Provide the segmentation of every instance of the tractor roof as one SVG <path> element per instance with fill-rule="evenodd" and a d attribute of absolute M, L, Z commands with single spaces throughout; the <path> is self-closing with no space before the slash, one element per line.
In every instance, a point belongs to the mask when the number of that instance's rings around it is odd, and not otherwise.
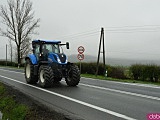
<path fill-rule="evenodd" d="M 56 44 L 61 43 L 61 41 L 55 40 L 34 40 L 31 42 L 36 43 L 41 43 L 39 42 L 45 43 Z"/>

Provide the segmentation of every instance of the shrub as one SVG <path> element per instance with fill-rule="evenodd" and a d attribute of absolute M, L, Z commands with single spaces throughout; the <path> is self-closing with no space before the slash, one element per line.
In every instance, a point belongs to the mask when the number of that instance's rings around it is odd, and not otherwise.
<path fill-rule="evenodd" d="M 133 79 L 137 80 L 142 76 L 143 70 L 143 65 L 138 64 L 134 64 L 133 66 L 132 64 L 130 68 L 129 68 L 131 75 L 132 78 L 133 76 Z"/>
<path fill-rule="evenodd" d="M 155 65 L 146 65 L 144 68 L 143 76 L 144 75 L 145 76 L 145 80 L 150 80 L 152 82 L 158 82 L 158 81 L 160 74 L 160 70 L 159 66 Z"/>
<path fill-rule="evenodd" d="M 84 74 L 94 74 L 92 75 L 96 74 L 96 71 L 97 67 L 96 69 L 97 63 L 90 62 L 92 63 L 81 63 L 81 73 Z M 104 75 L 104 68 L 102 63 L 100 63 L 98 69 L 98 75 Z M 76 63 L 76 66 L 77 64 L 80 69 L 80 63 Z"/>
<path fill-rule="evenodd" d="M 132 65 L 129 70 L 130 70 L 131 76 L 132 77 L 136 80 L 146 80 L 144 81 L 150 80 L 152 82 L 158 82 L 158 80 L 160 76 L 160 67 L 156 65 L 150 64 L 151 65 L 146 65 L 134 64 L 136 65 Z"/>
<path fill-rule="evenodd" d="M 107 74 L 108 72 L 108 77 L 116 78 L 121 79 L 126 79 L 126 77 L 124 73 L 124 68 L 119 66 L 118 67 L 112 66 L 108 66 L 107 69 L 108 67 L 107 72 L 108 70 Z"/>

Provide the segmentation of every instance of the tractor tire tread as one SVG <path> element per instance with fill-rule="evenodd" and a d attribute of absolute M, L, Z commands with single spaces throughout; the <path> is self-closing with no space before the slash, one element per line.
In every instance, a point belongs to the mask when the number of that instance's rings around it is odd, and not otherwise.
<path fill-rule="evenodd" d="M 74 65 L 71 65 L 71 71 L 70 71 L 72 75 L 71 74 L 72 77 L 69 81 L 67 77 L 66 79 L 66 82 L 68 86 L 75 86 L 79 84 L 80 78 L 80 72 L 78 66 Z"/>
<path fill-rule="evenodd" d="M 39 78 L 39 82 L 40 86 L 44 88 L 51 87 L 53 85 L 54 79 L 54 75 L 52 70 L 50 66 L 42 65 L 41 65 L 39 69 L 39 73 L 38 74 Z M 40 77 L 40 72 L 43 68 L 44 72 L 44 79 L 45 79 L 44 83 L 41 82 Z"/>
<path fill-rule="evenodd" d="M 29 59 L 27 59 L 25 65 L 25 74 L 26 82 L 29 84 L 36 84 L 38 79 L 39 78 L 35 75 L 34 74 L 34 66 Z M 26 73 L 26 67 L 28 63 L 30 66 L 30 78 L 27 78 Z"/>

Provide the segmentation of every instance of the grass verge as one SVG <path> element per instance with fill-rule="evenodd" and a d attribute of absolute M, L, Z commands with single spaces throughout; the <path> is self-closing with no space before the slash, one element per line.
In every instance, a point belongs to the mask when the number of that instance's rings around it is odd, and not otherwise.
<path fill-rule="evenodd" d="M 0 84 L 0 110 L 3 114 L 2 120 L 8 120 L 6 119 L 13 120 L 24 120 L 26 116 L 29 111 L 29 108 L 26 106 L 22 104 L 20 104 L 15 101 L 13 97 L 15 97 L 10 95 L 9 95 L 6 90 L 3 84 L 1 82 Z"/>
<path fill-rule="evenodd" d="M 146 84 L 159 85 L 160 87 L 160 83 L 153 82 L 147 81 L 136 80 L 128 79 L 119 79 L 108 77 L 106 77 L 98 75 L 97 76 L 90 74 L 81 74 L 81 77 L 83 77 L 97 79 L 109 81 L 123 82 L 131 83 L 135 83 Z"/>
<path fill-rule="evenodd" d="M 0 112 L 2 112 L 3 113 L 2 120 L 39 120 L 72 120 L 72 116 L 65 114 L 56 109 L 51 109 L 45 105 L 29 96 L 20 91 L 12 86 L 7 85 L 0 82 Z M 1 114 L 0 116 L 1 117 Z M 74 117 L 73 118 L 74 120 Z M 0 119 L 1 120 L 1 118 Z"/>

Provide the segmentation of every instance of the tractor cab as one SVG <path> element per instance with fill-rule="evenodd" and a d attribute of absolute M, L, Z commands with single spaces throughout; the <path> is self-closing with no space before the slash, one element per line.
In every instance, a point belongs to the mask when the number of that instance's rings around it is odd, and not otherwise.
<path fill-rule="evenodd" d="M 62 49 L 59 48 L 63 45 L 66 45 L 66 48 L 69 49 L 69 45 L 68 41 L 66 44 L 61 44 L 61 41 L 51 40 L 53 41 L 47 40 L 35 40 L 33 41 L 32 42 L 33 50 L 33 54 L 35 54 L 37 61 L 47 61 L 61 63 L 65 63 L 67 62 L 66 58 L 67 59 L 65 54 L 64 54 Z M 62 59 L 63 57 L 63 61 Z"/>

